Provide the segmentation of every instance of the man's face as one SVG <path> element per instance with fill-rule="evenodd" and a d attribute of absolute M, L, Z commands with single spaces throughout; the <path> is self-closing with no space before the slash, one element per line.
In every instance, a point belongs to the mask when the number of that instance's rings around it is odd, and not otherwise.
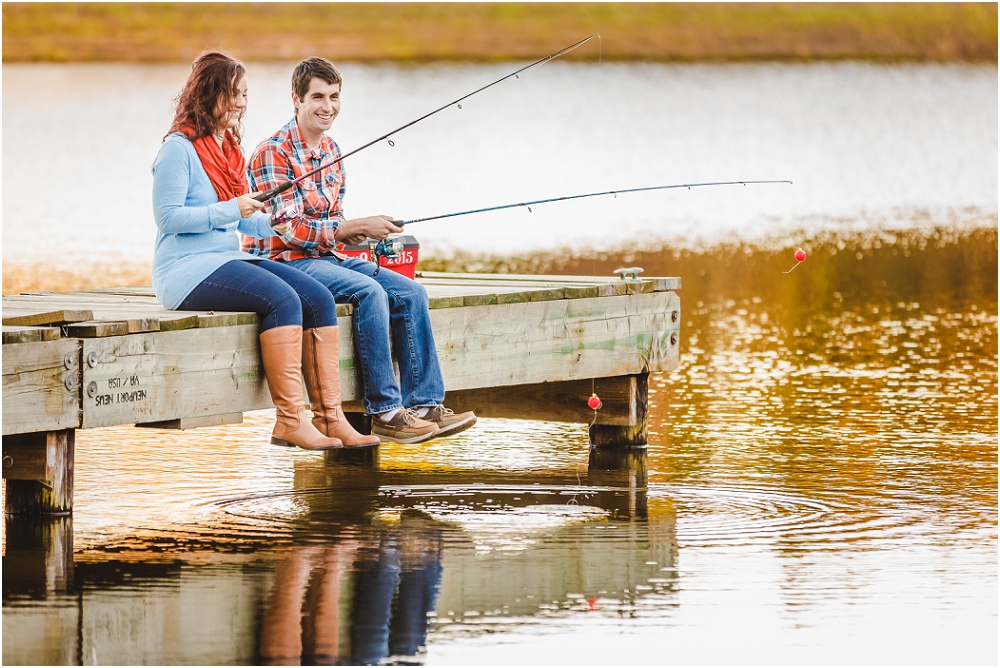
<path fill-rule="evenodd" d="M 311 135 L 321 134 L 330 128 L 340 109 L 340 83 L 330 84 L 314 76 L 310 81 L 309 87 L 304 99 L 300 99 L 293 91 L 292 96 L 296 111 L 296 118 L 300 127 L 306 134 Z"/>

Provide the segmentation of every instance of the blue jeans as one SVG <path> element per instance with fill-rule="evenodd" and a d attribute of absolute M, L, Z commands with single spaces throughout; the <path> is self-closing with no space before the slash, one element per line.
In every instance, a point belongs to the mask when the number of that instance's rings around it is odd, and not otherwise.
<path fill-rule="evenodd" d="M 261 322 L 260 332 L 279 326 L 298 325 L 305 329 L 337 325 L 336 304 L 328 289 L 309 276 L 293 268 L 271 260 L 231 260 L 212 273 L 187 296 L 177 309 L 184 310 L 252 311 L 257 313 Z"/>
<path fill-rule="evenodd" d="M 440 549 L 425 552 L 415 563 L 404 563 L 399 544 L 407 539 L 407 535 L 392 532 L 382 537 L 377 561 L 365 560 L 355 565 L 355 592 L 352 613 L 352 650 L 351 663 L 362 665 L 379 665 L 380 660 L 392 656 L 413 657 L 425 646 L 429 623 L 427 613 L 433 610 L 443 571 Z"/>
<path fill-rule="evenodd" d="M 416 282 L 388 269 L 383 269 L 374 277 L 374 263 L 356 258 L 341 260 L 333 257 L 293 260 L 289 265 L 311 276 L 328 288 L 338 303 L 351 303 L 354 307 L 352 322 L 357 357 L 360 361 L 364 388 L 364 405 L 366 413 L 374 415 L 401 408 L 433 407 L 443 402 L 445 391 L 431 326 L 426 289 Z M 392 348 L 396 352 L 400 373 L 399 383 L 394 373 L 391 354 Z"/>

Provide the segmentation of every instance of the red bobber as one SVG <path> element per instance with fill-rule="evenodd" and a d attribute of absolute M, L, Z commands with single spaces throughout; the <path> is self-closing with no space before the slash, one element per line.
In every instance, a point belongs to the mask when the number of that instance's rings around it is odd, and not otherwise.
<path fill-rule="evenodd" d="M 596 394 L 592 394 L 592 395 L 587 401 L 588 407 L 596 411 L 603 405 L 600 399 Z"/>

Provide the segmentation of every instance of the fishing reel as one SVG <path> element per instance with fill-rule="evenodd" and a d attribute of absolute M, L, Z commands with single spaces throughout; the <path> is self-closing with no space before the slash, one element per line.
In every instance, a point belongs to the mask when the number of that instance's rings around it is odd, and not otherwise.
<path fill-rule="evenodd" d="M 381 267 L 381 258 L 391 259 L 397 259 L 404 250 L 404 244 L 399 238 L 387 238 L 379 241 L 372 239 L 368 239 L 370 258 L 376 264 L 373 275 L 377 275 Z"/>

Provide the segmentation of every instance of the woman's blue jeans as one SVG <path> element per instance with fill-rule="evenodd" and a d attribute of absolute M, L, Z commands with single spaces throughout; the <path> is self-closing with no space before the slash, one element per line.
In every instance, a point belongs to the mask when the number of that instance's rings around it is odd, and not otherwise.
<path fill-rule="evenodd" d="M 337 325 L 336 304 L 327 288 L 307 275 L 293 268 L 271 260 L 231 260 L 219 268 L 197 286 L 185 299 L 177 309 L 182 310 L 252 311 L 257 313 L 261 322 L 260 332 L 279 326 L 298 325 L 305 329 Z"/>
<path fill-rule="evenodd" d="M 364 388 L 364 405 L 366 413 L 373 415 L 400 408 L 433 407 L 443 402 L 445 391 L 432 331 L 426 290 L 420 284 L 386 268 L 374 276 L 374 263 L 356 258 L 323 257 L 291 261 L 289 265 L 311 276 L 328 288 L 337 302 L 353 304 L 354 308 L 352 320 L 356 352 L 361 366 Z M 398 383 L 394 374 L 391 349 L 396 351 L 400 374 Z"/>

